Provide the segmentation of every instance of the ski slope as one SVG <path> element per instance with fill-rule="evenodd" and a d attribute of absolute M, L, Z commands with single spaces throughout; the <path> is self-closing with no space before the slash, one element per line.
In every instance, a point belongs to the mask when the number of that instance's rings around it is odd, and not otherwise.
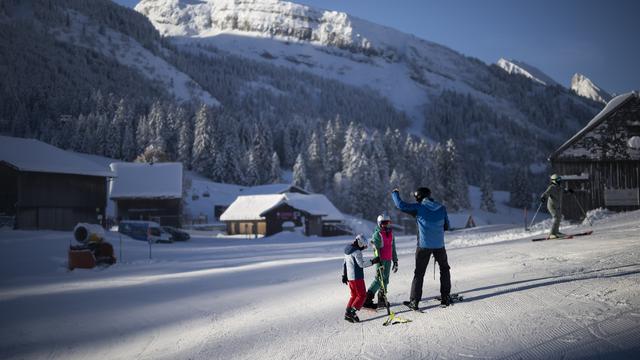
<path fill-rule="evenodd" d="M 65 232 L 0 230 L 0 359 L 329 359 L 486 358 L 531 359 L 554 358 L 632 358 L 640 348 L 640 211 L 594 218 L 594 235 L 575 239 L 531 242 L 542 230 L 529 232 L 500 225 L 489 225 L 470 230 L 447 233 L 448 253 L 452 271 L 453 291 L 464 295 L 465 301 L 443 310 L 431 298 L 439 293 L 431 264 L 426 274 L 422 314 L 412 312 L 397 304 L 407 299 L 413 270 L 414 235 L 398 237 L 399 271 L 391 276 L 389 300 L 398 314 L 414 322 L 383 327 L 385 314 L 360 311 L 361 324 L 350 324 L 342 319 L 349 289 L 340 282 L 342 251 L 349 238 L 305 238 L 293 233 L 258 239 L 222 238 L 206 233 L 194 233 L 190 242 L 154 245 L 150 261 L 148 244 L 120 237 L 115 233 L 107 234 L 121 262 L 109 268 L 67 271 L 65 253 L 71 235 Z M 570 234 L 591 226 L 565 226 L 562 230 Z M 367 284 L 373 279 L 372 268 L 364 270 Z"/>

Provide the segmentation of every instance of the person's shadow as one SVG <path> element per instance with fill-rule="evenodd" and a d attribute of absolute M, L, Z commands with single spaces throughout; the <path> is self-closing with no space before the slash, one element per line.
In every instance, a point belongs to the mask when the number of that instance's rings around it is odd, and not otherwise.
<path fill-rule="evenodd" d="M 636 269 L 613 273 L 614 274 L 602 274 L 603 271 L 618 270 L 636 266 L 640 266 L 640 263 L 586 271 L 576 274 L 572 274 L 544 277 L 498 284 L 475 288 L 456 293 L 462 295 L 462 294 L 514 285 L 523 284 L 522 286 L 512 287 L 481 295 L 469 297 L 465 296 L 463 301 L 454 303 L 453 306 L 470 302 L 487 299 L 493 297 L 542 287 L 572 282 L 583 281 L 598 278 L 614 278 L 637 274 L 640 274 L 640 269 Z M 401 303 L 391 303 L 389 307 L 401 306 L 405 308 L 399 311 L 394 311 L 395 314 L 401 314 L 409 312 L 413 312 L 413 310 L 407 308 Z M 387 317 L 386 309 L 382 309 L 385 310 L 383 315 L 378 316 L 361 320 L 361 322 L 367 322 Z M 435 302 L 434 304 L 419 308 L 421 312 L 440 306 Z M 435 300 L 435 297 L 423 297 L 420 301 L 430 301 Z"/>

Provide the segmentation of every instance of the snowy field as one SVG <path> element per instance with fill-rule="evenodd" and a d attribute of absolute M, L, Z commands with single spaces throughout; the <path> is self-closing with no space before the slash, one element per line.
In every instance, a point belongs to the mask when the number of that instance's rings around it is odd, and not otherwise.
<path fill-rule="evenodd" d="M 414 322 L 382 327 L 386 314 L 361 311 L 361 324 L 346 323 L 342 318 L 349 291 L 340 281 L 342 251 L 349 238 L 301 238 L 293 234 L 253 240 L 216 238 L 199 232 L 190 242 L 154 245 L 151 261 L 147 244 L 125 238 L 121 243 L 117 233 L 107 234 L 121 262 L 109 268 L 66 271 L 66 250 L 70 237 L 70 232 L 0 230 L 0 359 L 323 359 L 490 358 L 537 359 L 556 358 L 633 358 L 640 349 L 640 211 L 600 218 L 594 222 L 594 235 L 566 240 L 532 242 L 528 240 L 539 233 L 493 225 L 447 234 L 453 291 L 465 295 L 465 301 L 443 310 L 431 298 L 439 292 L 431 264 L 426 273 L 422 315 L 398 305 L 407 298 L 412 277 L 414 236 L 399 238 L 400 270 L 391 277 L 389 298 L 396 312 Z M 562 229 L 569 233 L 591 228 L 587 225 Z M 373 272 L 369 268 L 365 272 L 367 284 L 373 279 Z"/>

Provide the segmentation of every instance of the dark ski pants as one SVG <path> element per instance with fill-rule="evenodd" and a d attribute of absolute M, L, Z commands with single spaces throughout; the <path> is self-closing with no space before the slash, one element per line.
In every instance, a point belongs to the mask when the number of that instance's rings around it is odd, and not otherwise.
<path fill-rule="evenodd" d="M 367 296 L 365 284 L 364 279 L 358 279 L 354 280 L 349 280 L 348 283 L 350 290 L 350 298 L 346 308 L 355 308 L 356 310 L 360 310 L 365 301 Z"/>
<path fill-rule="evenodd" d="M 413 302 L 418 303 L 422 297 L 423 283 L 424 277 L 431 255 L 433 255 L 440 269 L 440 290 L 441 296 L 449 296 L 451 288 L 450 275 L 450 267 L 448 263 L 446 250 L 445 248 L 431 249 L 417 247 L 415 257 L 416 262 L 414 276 L 412 283 L 410 299 Z"/>

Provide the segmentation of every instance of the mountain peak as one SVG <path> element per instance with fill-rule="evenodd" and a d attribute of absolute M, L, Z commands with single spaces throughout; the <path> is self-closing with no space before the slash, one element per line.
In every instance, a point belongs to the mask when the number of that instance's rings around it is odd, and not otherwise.
<path fill-rule="evenodd" d="M 516 74 L 524 76 L 534 81 L 546 86 L 554 86 L 559 84 L 549 76 L 537 68 L 533 66 L 520 61 L 512 60 L 514 59 L 509 60 L 504 58 L 500 58 L 497 62 L 496 65 L 504 70 L 510 74 Z"/>
<path fill-rule="evenodd" d="M 332 46 L 359 52 L 367 52 L 371 47 L 369 40 L 360 34 L 356 33 L 352 25 L 352 18 L 344 12 L 324 10 L 282 0 L 142 0 L 134 9 L 147 16 L 155 25 L 162 35 L 171 36 L 207 37 L 227 33 L 266 38 L 278 38 L 288 41 L 309 42 L 325 46 Z"/>
<path fill-rule="evenodd" d="M 571 89 L 578 95 L 599 102 L 603 103 L 607 103 L 612 97 L 609 93 L 602 89 L 591 81 L 589 78 L 582 74 L 575 73 L 571 80 Z"/>

